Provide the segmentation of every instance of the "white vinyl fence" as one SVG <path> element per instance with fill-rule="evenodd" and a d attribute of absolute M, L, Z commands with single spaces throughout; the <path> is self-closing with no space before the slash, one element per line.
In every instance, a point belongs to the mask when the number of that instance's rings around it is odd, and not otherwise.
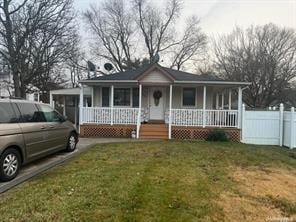
<path fill-rule="evenodd" d="M 284 113 L 283 122 L 284 120 L 283 129 L 283 144 L 288 147 L 293 148 L 295 148 L 296 146 L 296 120 L 295 116 L 294 107 L 290 110 L 292 111 L 285 111 Z"/>
<path fill-rule="evenodd" d="M 280 109 L 271 111 L 246 111 L 244 105 L 242 111 L 242 128 L 241 132 L 242 136 L 242 142 L 249 144 L 275 145 L 284 145 L 292 148 L 296 148 L 296 121 L 293 107 L 290 111 L 285 111 L 283 106 L 281 103 Z"/>

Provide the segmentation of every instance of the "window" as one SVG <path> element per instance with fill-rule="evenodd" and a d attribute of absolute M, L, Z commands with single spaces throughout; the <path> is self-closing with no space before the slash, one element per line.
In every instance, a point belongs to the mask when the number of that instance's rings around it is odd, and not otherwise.
<path fill-rule="evenodd" d="M 132 101 L 132 106 L 135 107 L 139 107 L 139 88 L 133 88 L 132 91 L 133 89 L 132 94 L 132 98 L 133 96 Z"/>
<path fill-rule="evenodd" d="M 11 103 L 0 103 L 0 123 L 14 123 L 18 122 L 18 118 L 16 116 Z"/>
<path fill-rule="evenodd" d="M 34 93 L 34 101 L 39 102 L 39 94 L 38 93 Z"/>
<path fill-rule="evenodd" d="M 109 94 L 110 90 L 109 87 L 102 87 L 102 107 L 109 107 L 109 103 L 110 104 L 109 102 L 110 100 L 109 98 Z"/>
<path fill-rule="evenodd" d="M 35 104 L 27 103 L 17 103 L 17 105 L 21 113 L 21 121 L 24 122 L 45 122 L 45 120 L 43 114 L 38 110 L 36 105 Z"/>
<path fill-rule="evenodd" d="M 62 116 L 57 112 L 50 107 L 46 105 L 39 105 L 39 108 L 41 112 L 42 112 L 44 117 L 47 123 L 48 122 L 60 122 L 62 120 Z"/>
<path fill-rule="evenodd" d="M 196 96 L 196 89 L 194 88 L 183 88 L 183 106 L 195 106 Z"/>
<path fill-rule="evenodd" d="M 114 105 L 117 106 L 130 106 L 131 102 L 130 104 L 130 88 L 115 88 L 114 91 Z"/>

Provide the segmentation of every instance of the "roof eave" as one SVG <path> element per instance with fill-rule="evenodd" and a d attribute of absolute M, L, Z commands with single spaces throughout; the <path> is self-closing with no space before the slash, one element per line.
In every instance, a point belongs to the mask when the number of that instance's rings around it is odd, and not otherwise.
<path fill-rule="evenodd" d="M 112 83 L 116 82 L 125 83 L 136 83 L 139 81 L 135 80 L 81 80 L 77 82 L 82 83 Z"/>
<path fill-rule="evenodd" d="M 178 83 L 193 84 L 191 83 L 200 84 L 205 84 L 222 85 L 238 85 L 247 86 L 251 84 L 250 82 L 236 82 L 222 81 L 224 80 L 218 81 L 209 81 L 211 80 L 205 81 L 183 81 L 177 80 L 175 81 L 174 82 L 174 83 Z"/>

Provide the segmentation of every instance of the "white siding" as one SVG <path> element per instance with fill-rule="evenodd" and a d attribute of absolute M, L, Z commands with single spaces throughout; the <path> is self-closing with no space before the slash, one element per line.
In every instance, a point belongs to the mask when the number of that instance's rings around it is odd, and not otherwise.
<path fill-rule="evenodd" d="M 94 87 L 94 106 L 101 106 L 101 87 Z"/>
<path fill-rule="evenodd" d="M 157 70 L 154 70 L 152 71 L 145 76 L 144 77 L 140 82 L 143 83 L 170 83 L 171 81 L 168 77 L 161 72 Z"/>

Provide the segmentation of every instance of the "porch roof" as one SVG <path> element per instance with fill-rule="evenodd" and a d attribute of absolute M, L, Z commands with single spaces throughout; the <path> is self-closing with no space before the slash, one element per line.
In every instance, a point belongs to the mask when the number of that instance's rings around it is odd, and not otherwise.
<path fill-rule="evenodd" d="M 116 82 L 121 83 L 136 83 L 140 82 L 143 76 L 156 69 L 162 73 L 170 79 L 172 83 L 179 83 L 190 84 L 194 83 L 199 84 L 205 84 L 240 85 L 247 85 L 251 84 L 247 82 L 226 81 L 214 75 L 208 74 L 203 74 L 199 75 L 186 72 L 165 67 L 161 66 L 157 63 L 147 65 L 135 70 L 130 70 L 122 72 L 119 72 L 111 74 L 92 78 L 79 81 L 82 83 L 112 83 Z"/>

